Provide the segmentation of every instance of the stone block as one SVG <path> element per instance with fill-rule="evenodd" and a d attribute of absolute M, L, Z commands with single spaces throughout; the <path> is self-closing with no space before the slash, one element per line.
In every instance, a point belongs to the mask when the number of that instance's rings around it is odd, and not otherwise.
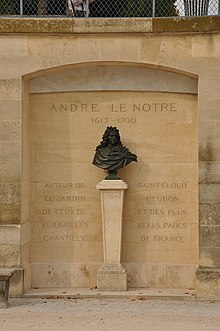
<path fill-rule="evenodd" d="M 0 247 L 1 245 L 0 254 L 0 267 L 12 267 L 19 266 L 20 264 L 20 226 L 16 225 L 1 225 L 0 228 Z"/>
<path fill-rule="evenodd" d="M 116 292 L 127 291 L 127 273 L 126 269 L 122 266 L 116 265 L 117 266 L 112 265 L 108 266 L 107 265 L 103 265 L 99 270 L 97 276 L 97 289 L 100 291 L 107 291 Z"/>
<path fill-rule="evenodd" d="M 220 266 L 220 248 L 218 247 L 201 247 L 200 250 L 200 265 L 203 267 L 210 267 L 219 268 Z"/>
<path fill-rule="evenodd" d="M 13 202 L 9 203 L 0 203 L 0 210 L 1 220 L 0 224 L 6 224 L 4 225 L 11 224 L 20 224 L 21 214 L 21 206 L 20 202 Z"/>
<path fill-rule="evenodd" d="M 199 136 L 198 138 L 199 142 L 213 142 L 214 140 L 214 124 L 215 122 L 213 120 L 209 120 L 205 121 L 201 120 L 199 123 L 198 132 Z"/>
<path fill-rule="evenodd" d="M 188 36 L 186 36 L 188 37 L 183 39 L 182 37 L 176 36 L 174 37 L 176 42 L 172 43 L 169 37 L 164 35 L 161 43 L 160 52 L 158 56 L 157 61 L 161 64 L 166 65 L 170 67 L 178 67 L 179 56 L 177 56 L 179 50 L 182 54 L 181 58 L 190 57 L 191 59 L 192 55 L 192 38 Z"/>
<path fill-rule="evenodd" d="M 81 288 L 92 288 L 96 287 L 96 277 L 98 270 L 100 267 L 100 263 L 62 263 L 64 262 L 57 263 L 57 261 L 54 263 L 31 263 L 31 287 L 49 287 L 60 288 L 64 287 Z"/>
<path fill-rule="evenodd" d="M 200 246 L 208 248 L 209 247 L 220 247 L 220 227 L 215 225 L 204 225 L 200 226 Z"/>
<path fill-rule="evenodd" d="M 21 100 L 11 100 L 10 98 L 7 100 L 0 100 L 0 106 L 1 110 L 0 115 L 0 120 L 2 124 L 0 125 L 4 126 L 8 126 L 8 125 L 12 127 L 14 126 L 18 127 L 21 119 L 21 113 L 22 115 L 21 106 Z M 20 126 L 21 128 L 21 123 Z"/>
<path fill-rule="evenodd" d="M 17 269 L 15 273 L 12 277 L 10 281 L 9 296 L 12 297 L 21 297 L 23 293 L 23 271 L 20 267 L 20 269 Z"/>
<path fill-rule="evenodd" d="M 27 55 L 28 49 L 27 40 L 27 36 L 16 36 L 10 35 L 6 36 L 2 35 L 0 37 L 0 41 L 2 50 L 0 56 L 2 58 L 8 57 L 15 58 L 16 60 L 20 57 L 26 57 Z"/>
<path fill-rule="evenodd" d="M 218 142 L 200 142 L 199 147 L 199 161 L 206 162 L 219 162 L 220 160 L 220 143 Z"/>
<path fill-rule="evenodd" d="M 214 123 L 214 139 L 216 142 L 220 142 L 220 120 L 216 121 Z"/>
<path fill-rule="evenodd" d="M 208 85 L 206 89 L 202 87 L 200 89 L 204 94 L 200 100 L 199 104 L 200 112 L 200 120 L 204 121 L 208 120 L 207 121 L 213 120 L 214 121 L 219 121 L 220 119 L 220 115 L 219 111 L 220 101 L 217 96 L 210 98 Z"/>
<path fill-rule="evenodd" d="M 219 217 L 220 213 L 220 203 L 201 203 L 199 206 L 199 213 L 200 225 L 214 225 L 218 226 L 220 225 L 220 221 Z"/>
<path fill-rule="evenodd" d="M 203 203 L 210 204 L 215 204 L 219 203 L 220 199 L 220 187 L 218 182 L 213 182 L 215 183 L 201 183 L 199 186 L 199 197 L 200 203 L 205 204 Z"/>
<path fill-rule="evenodd" d="M 212 183 L 214 184 L 220 182 L 220 163 L 215 162 L 211 161 L 206 161 L 208 162 L 199 162 L 199 182 L 202 183 L 210 184 Z"/>
<path fill-rule="evenodd" d="M 203 267 L 199 267 L 196 272 L 196 295 L 198 299 L 213 300 L 219 300 L 220 298 L 220 269 L 208 268 Z"/>
<path fill-rule="evenodd" d="M 201 35 L 192 38 L 192 57 L 200 57 L 213 58 L 218 57 L 218 55 L 220 51 L 219 43 L 220 39 L 220 37 L 218 34 L 217 38 L 211 40 L 213 41 L 210 44 L 210 38 L 204 35 L 202 37 Z"/>
<path fill-rule="evenodd" d="M 127 270 L 128 274 L 128 287 L 138 288 L 136 287 L 149 288 L 186 288 L 184 289 L 194 288 L 195 272 L 195 268 L 194 264 L 187 264 L 183 265 L 179 264 L 171 264 L 153 263 L 155 264 L 147 263 L 139 263 L 126 263 L 125 266 Z"/>
<path fill-rule="evenodd" d="M 12 79 L 1 79 L 1 76 L 0 79 L 0 98 L 1 102 L 3 100 L 8 101 L 21 100 L 21 80 L 20 78 Z"/>
<path fill-rule="evenodd" d="M 170 288 L 179 288 L 194 289 L 195 287 L 195 266 L 193 265 L 169 265 L 171 266 L 167 266 L 167 287 Z"/>
<path fill-rule="evenodd" d="M 10 267 L 19 266 L 20 264 L 20 246 L 18 245 L 12 245 L 6 244 L 8 245 L 2 245 L 1 243 L 0 248 L 0 266 L 6 267 Z"/>

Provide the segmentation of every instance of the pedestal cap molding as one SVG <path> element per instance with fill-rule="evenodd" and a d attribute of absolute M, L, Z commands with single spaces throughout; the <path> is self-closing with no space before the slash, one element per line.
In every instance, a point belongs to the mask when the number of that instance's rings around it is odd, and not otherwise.
<path fill-rule="evenodd" d="M 102 190 L 112 190 L 119 189 L 123 190 L 128 189 L 128 184 L 122 180 L 103 180 L 96 185 L 97 189 Z"/>

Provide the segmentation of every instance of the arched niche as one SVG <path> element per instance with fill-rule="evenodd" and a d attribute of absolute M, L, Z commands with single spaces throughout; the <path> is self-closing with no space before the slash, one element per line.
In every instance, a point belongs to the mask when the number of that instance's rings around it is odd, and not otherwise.
<path fill-rule="evenodd" d="M 29 233 L 23 245 L 22 263 L 25 271 L 24 286 L 26 290 L 35 287 L 42 288 L 59 287 L 95 287 L 97 271 L 102 263 L 102 244 L 100 198 L 95 185 L 105 176 L 101 170 L 91 165 L 95 148 L 99 143 L 106 126 L 110 125 L 119 127 L 123 143 L 138 156 L 138 163 L 130 165 L 121 171 L 122 178 L 128 183 L 129 187 L 126 197 L 123 230 L 122 260 L 128 271 L 129 287 L 158 287 L 173 288 L 194 287 L 194 268 L 198 261 L 197 202 L 197 95 L 198 81 L 196 75 L 162 67 L 137 63 L 101 63 L 95 62 L 70 65 L 38 72 L 24 77 L 23 194 L 23 233 Z"/>

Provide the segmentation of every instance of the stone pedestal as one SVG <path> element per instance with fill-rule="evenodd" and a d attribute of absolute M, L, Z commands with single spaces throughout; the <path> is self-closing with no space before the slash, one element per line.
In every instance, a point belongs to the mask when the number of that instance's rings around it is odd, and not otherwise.
<path fill-rule="evenodd" d="M 98 290 L 109 291 L 127 291 L 127 271 L 121 264 L 121 252 L 122 230 L 123 203 L 125 191 L 128 187 L 124 181 L 120 180 L 103 180 L 96 186 L 101 192 L 102 218 L 103 243 L 104 257 L 104 264 L 100 269 L 97 276 L 97 286 Z"/>

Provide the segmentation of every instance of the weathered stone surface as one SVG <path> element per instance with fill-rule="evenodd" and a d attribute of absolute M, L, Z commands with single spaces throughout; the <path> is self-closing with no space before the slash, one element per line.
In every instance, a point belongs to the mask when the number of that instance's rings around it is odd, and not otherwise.
<path fill-rule="evenodd" d="M 210 17 L 185 17 L 165 18 L 167 19 L 161 18 L 157 18 L 153 19 L 153 26 L 152 28 L 154 32 L 174 32 L 172 31 L 181 32 L 193 32 L 204 31 L 202 32 L 209 31 L 215 31 L 220 29 L 220 21 L 218 16 Z"/>
<path fill-rule="evenodd" d="M 199 213 L 200 225 L 220 225 L 220 217 L 219 219 L 220 211 L 220 203 L 213 203 L 208 204 L 204 203 L 202 204 L 200 204 Z"/>
<path fill-rule="evenodd" d="M 12 267 L 19 266 L 20 264 L 20 226 L 18 225 L 1 225 L 0 228 L 0 267 Z"/>
<path fill-rule="evenodd" d="M 116 19 L 112 18 L 110 19 L 105 18 L 105 19 L 100 18 L 94 19 L 86 19 L 61 18 L 57 19 L 53 18 L 39 18 L 29 19 L 31 18 L 13 19 L 1 18 L 0 23 L 0 33 L 67 33 L 108 33 L 115 32 L 119 33 L 126 32 L 130 33 L 139 32 L 152 32 L 152 18 L 144 19 L 135 19 L 130 18 L 126 19 Z"/>
<path fill-rule="evenodd" d="M 196 292 L 197 298 L 202 299 L 211 299 L 211 300 L 215 299 L 219 299 L 220 295 L 220 269 L 208 268 L 203 267 L 199 267 L 196 272 Z"/>
<path fill-rule="evenodd" d="M 199 161 L 207 162 L 211 162 L 220 161 L 220 152 L 219 154 L 220 147 L 220 143 L 218 142 L 207 142 L 203 143 L 200 143 L 199 148 Z"/>
<path fill-rule="evenodd" d="M 204 267 L 212 267 L 219 268 L 220 266 L 220 248 L 218 247 L 200 247 L 200 265 Z"/>
<path fill-rule="evenodd" d="M 107 266 L 103 265 L 99 270 L 97 276 L 97 286 L 98 290 L 103 291 L 110 291 L 115 292 L 113 291 L 119 292 L 128 290 L 127 289 L 127 272 L 125 268 L 123 266 L 119 265 L 111 265 Z"/>
<path fill-rule="evenodd" d="M 127 270 L 128 288 L 135 288 L 139 287 L 144 288 L 194 288 L 195 274 L 195 266 L 191 264 L 187 264 L 183 265 L 179 264 L 174 264 L 170 265 L 166 264 L 155 264 L 139 263 L 126 263 L 124 264 Z"/>
<path fill-rule="evenodd" d="M 215 204 L 219 203 L 220 199 L 220 187 L 219 182 L 214 182 L 209 183 L 200 183 L 199 186 L 199 191 L 200 203 L 204 204 L 205 203 Z"/>
<path fill-rule="evenodd" d="M 3 224 L 20 224 L 21 216 L 21 202 L 20 187 L 20 183 L 11 181 L 12 182 L 6 182 L 2 181 L 0 184 L 0 216 L 1 214 L 0 221 L 0 225 Z M 4 174 L 4 179 L 10 179 L 11 173 L 10 169 L 6 169 L 7 174 Z M 2 170 L 2 174 L 3 176 L 3 172 Z M 18 170 L 13 169 L 16 171 Z M 14 179 L 13 176 L 12 179 Z"/>
<path fill-rule="evenodd" d="M 136 32 L 194 32 L 211 32 L 220 30 L 220 21 L 218 16 L 209 17 L 186 17 L 164 18 L 154 18 L 156 19 L 148 18 L 120 18 L 122 19 L 106 18 L 81 19 L 65 18 L 61 18 L 57 19 L 53 18 L 24 18 L 20 19 L 14 18 L 1 18 L 0 25 L 0 33 L 69 33 L 106 33 L 117 32 L 115 33 L 125 32 L 129 33 Z"/>
<path fill-rule="evenodd" d="M 21 297 L 23 293 L 23 270 L 18 268 L 12 277 L 10 281 L 10 285 L 9 294 L 11 297 Z"/>
<path fill-rule="evenodd" d="M 200 227 L 200 246 L 203 247 L 220 247 L 220 227 L 217 225 L 203 225 L 201 226 Z"/>
<path fill-rule="evenodd" d="M 214 162 L 208 161 L 210 162 L 199 162 L 199 183 L 204 184 L 204 183 L 209 184 L 213 183 L 214 184 L 220 184 L 220 163 Z"/>

